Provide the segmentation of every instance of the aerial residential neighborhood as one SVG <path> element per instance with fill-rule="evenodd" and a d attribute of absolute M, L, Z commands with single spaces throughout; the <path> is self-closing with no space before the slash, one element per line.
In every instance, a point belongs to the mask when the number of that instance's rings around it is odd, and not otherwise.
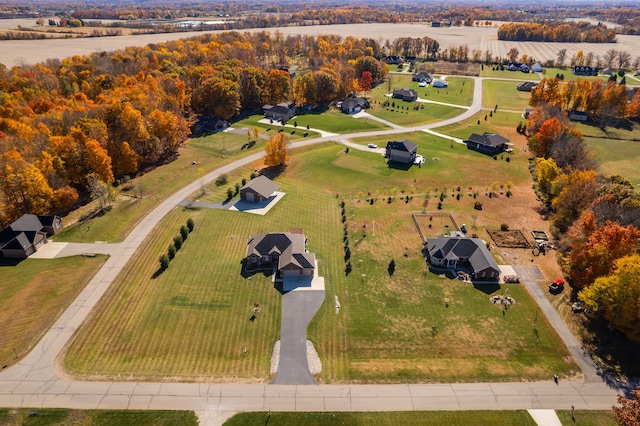
<path fill-rule="evenodd" d="M 443 6 L 425 3 L 373 5 L 286 2 L 209 4 L 119 2 L 110 4 L 97 0 L 81 4 L 0 5 L 0 326 L 0 424 L 505 424 L 637 424 L 639 363 L 640 175 L 637 163 L 640 128 L 640 9 L 622 1 L 604 9 L 590 4 L 507 4 Z"/>

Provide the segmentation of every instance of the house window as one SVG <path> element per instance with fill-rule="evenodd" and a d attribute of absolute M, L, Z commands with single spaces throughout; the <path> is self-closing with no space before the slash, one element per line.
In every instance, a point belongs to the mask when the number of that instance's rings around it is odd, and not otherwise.
<path fill-rule="evenodd" d="M 481 274 L 481 277 L 484 278 L 485 277 L 485 273 L 484 270 Z"/>

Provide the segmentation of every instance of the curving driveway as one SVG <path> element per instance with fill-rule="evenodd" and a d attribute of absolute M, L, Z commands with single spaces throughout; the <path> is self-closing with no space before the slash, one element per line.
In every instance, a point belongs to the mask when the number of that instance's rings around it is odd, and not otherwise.
<path fill-rule="evenodd" d="M 155 409 L 180 409 L 219 413 L 223 412 L 265 410 L 314 411 L 369 411 L 392 410 L 528 409 L 543 408 L 566 409 L 573 406 L 577 409 L 609 409 L 615 402 L 617 392 L 602 382 L 592 381 L 588 371 L 586 381 L 561 381 L 557 386 L 552 380 L 532 383 L 496 383 L 400 385 L 324 385 L 318 386 L 209 384 L 164 382 L 158 383 L 136 382 L 85 382 L 68 379 L 59 368 L 57 358 L 78 328 L 124 266 L 138 249 L 159 221 L 189 195 L 199 189 L 202 183 L 198 180 L 171 195 L 146 216 L 119 245 L 119 250 L 111 255 L 103 267 L 37 344 L 31 352 L 16 364 L 0 372 L 0 407 L 39 407 Z M 395 134 L 415 130 L 426 130 L 466 119 L 482 109 L 482 78 L 476 77 L 473 104 L 459 116 L 436 123 L 410 128 L 398 127 L 387 130 L 317 138 L 292 144 L 294 148 L 335 140 L 345 143 L 354 137 Z M 228 164 L 206 175 L 203 179 L 207 184 L 223 174 L 261 158 L 263 154 L 257 153 Z M 318 301 L 310 300 L 303 303 L 314 306 Z M 300 303 L 296 296 L 290 299 L 292 303 Z"/>

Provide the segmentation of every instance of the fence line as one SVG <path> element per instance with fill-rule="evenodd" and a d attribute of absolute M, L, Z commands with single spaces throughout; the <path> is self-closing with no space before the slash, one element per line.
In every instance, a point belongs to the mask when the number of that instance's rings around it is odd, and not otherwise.
<path fill-rule="evenodd" d="M 446 212 L 438 211 L 432 212 L 424 210 L 422 211 L 412 211 L 411 213 L 413 221 L 416 226 L 423 243 L 426 243 L 426 239 L 423 232 L 421 227 L 417 219 L 417 216 L 425 216 L 448 217 L 451 221 L 456 231 L 460 231 L 460 228 L 454 218 L 451 212 Z"/>

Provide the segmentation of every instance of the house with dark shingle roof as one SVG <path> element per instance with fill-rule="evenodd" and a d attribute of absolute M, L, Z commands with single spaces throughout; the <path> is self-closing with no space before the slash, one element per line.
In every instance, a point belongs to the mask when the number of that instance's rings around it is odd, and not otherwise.
<path fill-rule="evenodd" d="M 499 280 L 500 270 L 483 241 L 477 238 L 459 237 L 442 237 L 438 238 L 428 238 L 425 244 L 424 251 L 425 255 L 430 266 L 439 269 L 443 269 L 455 271 L 462 271 L 468 273 L 474 280 L 495 282 Z"/>
<path fill-rule="evenodd" d="M 265 118 L 269 118 L 274 120 L 283 121 L 287 121 L 294 117 L 296 113 L 296 105 L 284 102 L 286 103 L 280 103 L 276 105 L 264 105 L 263 110 Z"/>
<path fill-rule="evenodd" d="M 417 154 L 417 145 L 414 143 L 406 139 L 398 141 L 388 141 L 386 147 L 385 157 L 390 161 L 394 161 L 409 164 L 413 164 Z"/>
<path fill-rule="evenodd" d="M 433 80 L 433 78 L 429 73 L 425 72 L 418 72 L 420 73 L 413 74 L 412 77 L 412 81 L 416 82 L 420 82 L 431 83 Z"/>
<path fill-rule="evenodd" d="M 483 135 L 480 135 L 473 133 L 468 139 L 464 140 L 468 148 L 479 152 L 493 156 L 505 151 L 509 142 L 509 140 L 499 135 L 485 132 Z"/>
<path fill-rule="evenodd" d="M 7 258 L 25 259 L 34 253 L 48 241 L 46 236 L 50 236 L 62 229 L 62 221 L 60 217 L 56 216 L 39 216 L 31 214 L 25 214 L 13 222 L 7 227 L 0 232 L 0 252 Z"/>
<path fill-rule="evenodd" d="M 393 91 L 392 96 L 394 98 L 403 99 L 401 100 L 408 101 L 416 101 L 418 98 L 418 94 L 414 89 L 408 88 L 404 88 L 402 89 L 397 89 Z"/>
<path fill-rule="evenodd" d="M 259 203 L 264 201 L 274 196 L 279 187 L 275 182 L 263 175 L 260 175 L 250 181 L 239 190 L 240 197 L 242 200 Z"/>
<path fill-rule="evenodd" d="M 316 264 L 315 255 L 306 251 L 306 239 L 304 234 L 296 232 L 283 232 L 281 233 L 275 233 L 252 235 L 247 241 L 246 261 L 247 269 L 251 270 L 269 268 L 275 268 L 281 277 L 313 276 Z"/>
<path fill-rule="evenodd" d="M 357 98 L 350 98 L 346 99 L 341 103 L 340 108 L 342 112 L 348 114 L 353 113 L 357 113 L 361 111 L 370 107 L 370 103 L 367 99 L 361 98 L 355 97 Z"/>
<path fill-rule="evenodd" d="M 522 91 L 531 92 L 533 88 L 537 87 L 537 82 L 526 81 L 528 82 L 523 82 L 518 84 L 516 87 L 517 91 Z"/>

